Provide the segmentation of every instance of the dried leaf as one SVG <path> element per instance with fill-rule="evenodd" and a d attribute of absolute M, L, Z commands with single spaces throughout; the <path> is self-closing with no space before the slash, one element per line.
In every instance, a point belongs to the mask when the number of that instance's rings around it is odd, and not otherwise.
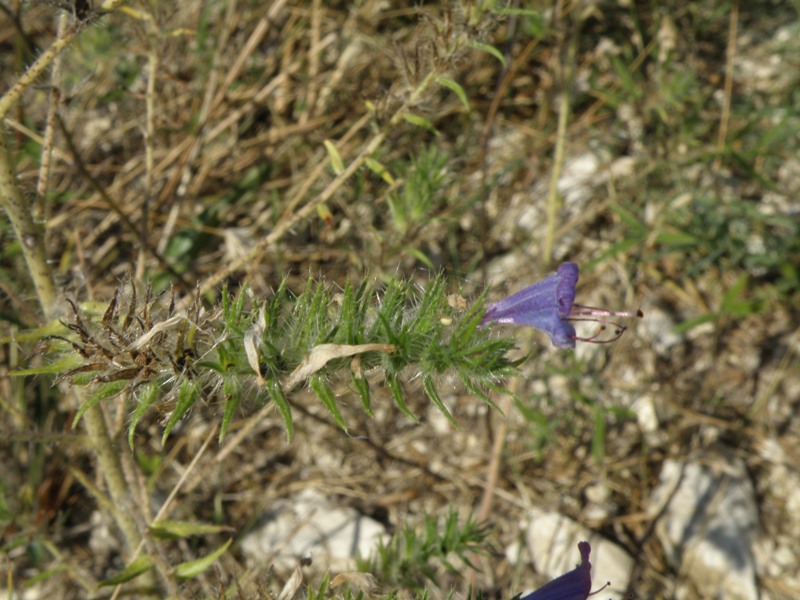
<path fill-rule="evenodd" d="M 352 345 L 330 344 L 320 344 L 311 350 L 300 365 L 292 372 L 285 382 L 283 388 L 288 392 L 301 382 L 320 370 L 331 360 L 338 358 L 348 357 L 367 352 L 380 352 L 393 353 L 397 349 L 391 344 L 372 344 Z"/>
<path fill-rule="evenodd" d="M 300 563 L 295 568 L 291 576 L 285 584 L 277 600 L 289 600 L 294 597 L 295 594 L 302 585 L 303 581 L 303 577 Z"/>

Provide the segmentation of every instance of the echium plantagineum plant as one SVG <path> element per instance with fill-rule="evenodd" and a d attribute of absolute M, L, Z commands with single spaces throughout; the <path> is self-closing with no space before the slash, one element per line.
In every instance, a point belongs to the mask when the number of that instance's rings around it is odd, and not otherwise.
<path fill-rule="evenodd" d="M 85 410 L 104 399 L 121 394 L 133 400 L 128 439 L 132 445 L 136 426 L 150 410 L 165 414 L 164 439 L 201 398 L 221 397 L 224 401 L 220 435 L 222 440 L 243 398 L 253 398 L 258 405 L 272 400 L 283 418 L 289 439 L 294 431 L 289 393 L 300 384 L 308 384 L 341 428 L 348 429 L 331 382 L 347 378 L 368 414 L 373 414 L 369 381 L 383 380 L 399 409 L 412 419 L 417 419 L 407 403 L 401 381 L 407 374 L 419 378 L 426 396 L 455 424 L 455 420 L 440 397 L 436 386 L 442 374 L 453 372 L 468 390 L 490 404 L 489 391 L 503 392 L 500 381 L 515 372 L 518 361 L 508 357 L 515 341 L 496 337 L 480 326 L 483 309 L 482 299 L 466 310 L 446 292 L 445 279 L 436 276 L 421 288 L 399 278 L 380 288 L 366 281 L 357 287 L 348 284 L 338 293 L 325 283 L 309 280 L 299 296 L 288 291 L 285 281 L 269 299 L 258 300 L 246 289 L 235 295 L 225 292 L 220 309 L 205 310 L 198 298 L 186 314 L 177 313 L 174 301 L 165 295 L 155 298 L 149 290 L 137 293 L 132 283 L 122 285 L 102 315 L 92 317 L 75 304 L 63 334 L 50 335 L 50 351 L 69 355 L 52 366 L 59 377 L 80 385 L 90 385 L 91 397 L 75 418 L 80 419 Z"/>
<path fill-rule="evenodd" d="M 220 309 L 207 311 L 198 299 L 186 315 L 177 314 L 173 299 L 154 298 L 149 290 L 138 296 L 133 284 L 121 285 L 101 318 L 85 318 L 73 303 L 73 316 L 65 326 L 72 336 L 51 336 L 54 351 L 70 355 L 52 367 L 61 377 L 79 385 L 95 384 L 89 400 L 76 416 L 103 399 L 122 393 L 134 400 L 128 438 L 132 445 L 136 426 L 151 409 L 166 413 L 164 439 L 199 400 L 218 393 L 224 400 L 220 434 L 222 439 L 243 398 L 249 396 L 262 403 L 271 400 L 281 413 L 289 439 L 293 431 L 292 408 L 287 396 L 297 385 L 308 384 L 340 427 L 347 429 L 330 382 L 337 378 L 347 377 L 368 415 L 372 413 L 369 379 L 382 378 L 399 409 L 413 420 L 417 418 L 406 402 L 401 380 L 406 373 L 419 378 L 427 398 L 457 426 L 436 388 L 439 376 L 453 371 L 468 390 L 491 405 L 488 391 L 503 391 L 498 382 L 515 371 L 519 361 L 508 358 L 515 341 L 490 335 L 487 325 L 495 322 L 531 326 L 546 332 L 558 348 L 573 348 L 576 341 L 604 343 L 616 340 L 626 327 L 610 318 L 643 316 L 640 310 L 635 313 L 610 311 L 574 304 L 579 269 L 575 263 L 563 263 L 555 274 L 483 310 L 483 297 L 463 312 L 446 292 L 444 279 L 436 276 L 423 288 L 397 278 L 381 289 L 366 281 L 357 287 L 348 284 L 337 294 L 326 284 L 309 280 L 300 295 L 291 294 L 284 282 L 269 300 L 256 300 L 246 289 L 234 296 L 225 291 Z M 589 337 L 578 337 L 572 324 L 575 320 L 597 322 L 597 332 Z"/>
<path fill-rule="evenodd" d="M 574 305 L 577 267 L 568 262 L 558 273 L 514 296 L 484 309 L 484 295 L 466 309 L 461 297 L 447 294 L 445 278 L 434 277 L 422 287 L 398 278 L 380 287 L 370 281 L 338 290 L 323 282 L 309 280 L 299 294 L 290 293 L 285 281 L 269 298 L 259 299 L 246 289 L 234 294 L 224 291 L 219 305 L 206 309 L 198 294 L 187 312 L 179 312 L 170 294 L 155 295 L 148 289 L 141 291 L 131 282 L 122 283 L 106 308 L 71 303 L 71 316 L 40 330 L 43 352 L 58 360 L 29 374 L 51 372 L 85 390 L 75 421 L 88 418 L 97 404 L 113 397 L 125 397 L 129 409 L 128 442 L 133 448 L 137 426 L 148 413 L 162 415 L 163 442 L 199 401 L 222 400 L 219 435 L 222 442 L 235 415 L 260 404 L 274 407 L 283 419 L 288 440 L 293 434 L 292 392 L 298 385 L 308 385 L 343 430 L 348 428 L 332 384 L 348 378 L 366 413 L 372 415 L 371 386 L 385 384 L 399 410 L 414 420 L 402 382 L 408 375 L 420 379 L 425 396 L 457 426 L 436 388 L 443 374 L 454 373 L 469 391 L 493 406 L 488 392 L 506 393 L 501 381 L 516 372 L 521 360 L 509 357 L 515 340 L 496 336 L 486 325 L 492 321 L 535 326 L 548 332 L 560 347 L 572 347 L 576 339 L 568 319 L 593 319 L 605 328 L 604 316 L 613 314 Z"/>
<path fill-rule="evenodd" d="M 575 347 L 577 341 L 596 343 L 609 343 L 617 340 L 628 327 L 616 321 L 610 321 L 609 317 L 620 318 L 644 317 L 642 311 L 614 311 L 582 305 L 575 303 L 576 287 L 579 276 L 579 269 L 577 263 L 565 262 L 558 267 L 557 272 L 509 297 L 490 305 L 481 320 L 483 327 L 493 323 L 531 326 L 547 333 L 556 347 L 566 349 Z M 588 337 L 579 337 L 572 322 L 593 322 L 597 324 L 596 332 Z"/>

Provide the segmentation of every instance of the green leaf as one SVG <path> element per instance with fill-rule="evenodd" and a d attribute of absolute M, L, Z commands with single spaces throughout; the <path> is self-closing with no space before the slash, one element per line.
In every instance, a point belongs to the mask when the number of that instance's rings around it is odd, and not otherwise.
<path fill-rule="evenodd" d="M 219 436 L 219 443 L 222 443 L 226 435 L 232 419 L 239 404 L 241 397 L 241 388 L 238 377 L 236 374 L 224 377 L 223 386 L 223 390 L 225 397 L 225 403 Z"/>
<path fill-rule="evenodd" d="M 117 395 L 120 392 L 126 387 L 127 383 L 126 381 L 118 381 L 104 384 L 99 386 L 95 394 L 80 407 L 73 420 L 73 428 L 77 427 L 83 414 L 103 399 Z"/>
<path fill-rule="evenodd" d="M 601 406 L 595 406 L 594 411 L 594 429 L 592 439 L 592 452 L 594 460 L 597 464 L 601 464 L 605 456 L 606 436 L 606 425 L 605 414 Z"/>
<path fill-rule="evenodd" d="M 323 142 L 329 155 L 329 156 L 333 170 L 336 175 L 340 175 L 344 170 L 344 164 L 341 156 L 335 146 L 331 141 L 327 139 Z"/>
<path fill-rule="evenodd" d="M 640 89 L 641 86 L 637 86 L 627 65 L 624 64 L 621 59 L 612 55 L 610 57 L 612 67 L 618 77 L 618 81 L 622 89 L 629 95 L 631 100 L 638 99 L 641 97 L 642 93 Z"/>
<path fill-rule="evenodd" d="M 136 428 L 141 419 L 157 400 L 159 396 L 159 387 L 158 383 L 148 383 L 140 388 L 135 395 L 136 407 L 131 418 L 128 430 L 128 440 L 129 446 L 133 451 L 135 432 Z"/>
<path fill-rule="evenodd" d="M 165 540 L 172 540 L 184 538 L 192 536 L 199 536 L 212 534 L 216 534 L 229 529 L 228 527 L 206 523 L 184 521 L 166 520 L 161 520 L 153 523 L 148 527 L 155 538 Z"/>
<path fill-rule="evenodd" d="M 134 560 L 131 564 L 125 567 L 121 572 L 114 576 L 99 583 L 99 587 L 115 586 L 130 581 L 149 570 L 153 564 L 152 560 L 147 555 L 143 555 Z"/>
<path fill-rule="evenodd" d="M 293 436 L 293 421 L 291 407 L 287 399 L 279 382 L 272 378 L 268 383 L 268 390 L 271 400 L 275 403 L 283 418 L 286 432 L 287 443 L 291 443 Z"/>
<path fill-rule="evenodd" d="M 0 344 L 18 343 L 25 342 L 37 342 L 54 335 L 64 335 L 70 332 L 68 329 L 60 320 L 54 320 L 44 326 L 30 330 L 17 331 L 11 336 L 0 337 Z"/>
<path fill-rule="evenodd" d="M 377 160 L 367 157 L 365 161 L 366 166 L 377 175 L 381 177 L 385 182 L 392 186 L 396 183 L 394 178 L 385 166 Z"/>
<path fill-rule="evenodd" d="M 432 260 L 422 251 L 420 249 L 410 246 L 405 246 L 404 251 L 415 258 L 421 263 L 431 270 L 434 271 L 436 267 Z"/>
<path fill-rule="evenodd" d="M 405 402 L 402 386 L 395 375 L 387 373 L 386 381 L 393 396 L 395 402 L 399 409 L 410 419 L 415 422 L 419 422 L 419 420 L 408 407 Z"/>
<path fill-rule="evenodd" d="M 740 275 L 731 287 L 727 290 L 722 299 L 720 311 L 721 313 L 736 317 L 744 317 L 757 312 L 758 308 L 756 303 L 744 298 L 745 293 L 748 281 L 748 275 L 745 273 Z"/>
<path fill-rule="evenodd" d="M 335 396 L 332 390 L 323 375 L 313 375 L 310 381 L 310 385 L 312 389 L 332 415 L 336 423 L 347 433 L 348 429 L 342 416 L 338 408 Z"/>
<path fill-rule="evenodd" d="M 436 388 L 432 376 L 425 376 L 423 379 L 423 387 L 426 395 L 447 418 L 456 429 L 461 430 L 460 426 L 454 418 L 441 399 Z"/>
<path fill-rule="evenodd" d="M 181 579 L 187 579 L 195 577 L 202 573 L 210 567 L 227 549 L 231 544 L 234 539 L 229 539 L 226 543 L 210 554 L 199 559 L 179 564 L 175 568 L 175 575 Z"/>
<path fill-rule="evenodd" d="M 452 79 L 442 76 L 437 76 L 436 79 L 437 83 L 452 90 L 459 98 L 467 111 L 469 112 L 470 110 L 469 102 L 466 94 L 462 86 Z"/>
<path fill-rule="evenodd" d="M 51 363 L 37 367 L 14 370 L 7 374 L 12 377 L 20 376 L 43 375 L 57 375 L 65 373 L 81 365 L 85 361 L 76 353 L 70 353 Z"/>
<path fill-rule="evenodd" d="M 696 246 L 700 243 L 697 237 L 688 233 L 677 231 L 662 231 L 657 234 L 655 240 L 659 244 L 677 249 Z"/>
<path fill-rule="evenodd" d="M 618 204 L 612 203 L 610 206 L 612 210 L 629 229 L 637 236 L 644 237 L 649 233 L 647 226 L 636 216 L 630 211 Z"/>
<path fill-rule="evenodd" d="M 504 67 L 508 66 L 507 65 L 505 58 L 501 52 L 498 49 L 491 45 L 479 42 L 474 40 L 468 41 L 468 46 L 474 49 L 482 51 L 487 53 L 493 56 L 499 60 Z"/>
<path fill-rule="evenodd" d="M 178 394 L 178 399 L 175 407 L 166 425 L 161 441 L 162 445 L 166 442 L 174 427 L 186 414 L 196 401 L 199 396 L 199 391 L 196 384 L 192 381 L 184 381 L 181 385 Z"/>
<path fill-rule="evenodd" d="M 361 400 L 362 406 L 369 417 L 375 417 L 371 406 L 369 382 L 363 376 L 361 373 L 351 373 L 351 380 Z"/>
<path fill-rule="evenodd" d="M 708 322 L 713 322 L 719 317 L 718 313 L 711 312 L 692 318 L 677 325 L 673 331 L 677 334 L 682 334 L 698 326 Z"/>
<path fill-rule="evenodd" d="M 413 125 L 427 129 L 432 132 L 438 136 L 439 133 L 430 121 L 422 117 L 408 113 L 404 113 L 402 118 L 409 123 Z"/>

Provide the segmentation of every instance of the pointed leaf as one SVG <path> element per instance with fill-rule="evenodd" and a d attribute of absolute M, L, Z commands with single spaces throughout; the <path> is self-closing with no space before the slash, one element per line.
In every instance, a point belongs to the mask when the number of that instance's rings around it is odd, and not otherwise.
<path fill-rule="evenodd" d="M 172 540 L 184 538 L 192 536 L 199 536 L 219 533 L 230 529 L 229 527 L 205 523 L 184 521 L 168 520 L 162 520 L 153 523 L 148 527 L 155 538 L 166 540 Z"/>
<path fill-rule="evenodd" d="M 223 417 L 221 424 L 219 436 L 219 443 L 222 443 L 226 435 L 232 419 L 239 404 L 241 397 L 241 390 L 238 376 L 234 375 L 232 376 L 225 376 L 223 384 L 223 390 L 225 397 L 225 403 Z"/>
<path fill-rule="evenodd" d="M 183 563 L 176 566 L 175 571 L 175 575 L 181 579 L 189 579 L 197 576 L 209 568 L 227 549 L 231 544 L 234 539 L 230 539 L 211 554 L 196 560 Z"/>
<path fill-rule="evenodd" d="M 73 428 L 77 426 L 82 416 L 85 412 L 93 407 L 99 402 L 104 399 L 118 394 L 126 387 L 127 383 L 126 381 L 114 381 L 116 382 L 107 383 L 99 386 L 95 394 L 80 407 L 73 420 Z"/>
<path fill-rule="evenodd" d="M 152 567 L 152 559 L 145 555 L 139 557 L 126 567 L 118 574 L 99 583 L 101 587 L 115 586 L 132 580 L 147 571 Z"/>
<path fill-rule="evenodd" d="M 70 332 L 59 318 L 35 329 L 19 331 L 15 332 L 13 335 L 0 337 L 0 344 L 4 344 L 26 342 L 36 342 L 54 335 L 64 335 Z"/>
<path fill-rule="evenodd" d="M 9 372 L 8 376 L 12 377 L 21 376 L 44 375 L 60 375 L 78 367 L 84 362 L 81 356 L 76 353 L 69 353 L 53 362 L 36 367 L 16 370 Z"/>
<path fill-rule="evenodd" d="M 334 221 L 332 213 L 325 203 L 317 205 L 316 211 L 318 215 L 321 220 L 325 222 L 327 226 L 332 226 Z"/>
<path fill-rule="evenodd" d="M 181 385 L 178 394 L 178 399 L 175 407 L 168 421 L 162 436 L 162 444 L 164 444 L 168 438 L 176 424 L 182 419 L 194 404 L 199 396 L 199 391 L 196 384 L 191 381 L 184 381 Z"/>
<path fill-rule="evenodd" d="M 323 142 L 329 155 L 331 163 L 333 170 L 336 175 L 340 175 L 345 169 L 343 161 L 338 151 L 335 146 L 331 141 L 327 139 Z"/>
<path fill-rule="evenodd" d="M 618 204 L 612 203 L 610 206 L 612 210 L 623 223 L 637 236 L 643 237 L 649 234 L 649 230 L 646 224 L 629 210 Z"/>
<path fill-rule="evenodd" d="M 506 67 L 506 61 L 504 56 L 498 49 L 493 46 L 473 40 L 468 41 L 468 46 L 473 48 L 490 54 L 499 60 L 504 67 Z"/>
<path fill-rule="evenodd" d="M 425 254 L 420 249 L 410 246 L 406 246 L 403 250 L 415 258 L 429 269 L 432 271 L 436 271 L 436 266 L 430 257 Z"/>
<path fill-rule="evenodd" d="M 413 125 L 427 129 L 434 133 L 435 133 L 438 137 L 439 133 L 430 121 L 422 117 L 408 113 L 404 113 L 403 116 L 404 120 Z"/>
<path fill-rule="evenodd" d="M 131 418 L 128 430 L 128 440 L 129 446 L 133 451 L 134 445 L 134 440 L 136 428 L 139 422 L 156 401 L 159 397 L 158 392 L 159 388 L 157 383 L 150 383 L 141 387 L 135 395 L 136 407 Z"/>
<path fill-rule="evenodd" d="M 291 443 L 293 436 L 293 424 L 292 413 L 290 405 L 284 394 L 281 384 L 276 379 L 271 379 L 268 383 L 268 390 L 270 397 L 277 407 L 283 418 L 286 431 L 287 443 Z"/>
<path fill-rule="evenodd" d="M 323 376 L 317 375 L 311 378 L 310 383 L 311 388 L 329 411 L 337 424 L 341 428 L 346 432 L 348 431 L 346 424 L 338 408 L 335 396 L 329 385 Z"/>
<path fill-rule="evenodd" d="M 441 399 L 436 389 L 432 376 L 425 376 L 423 379 L 423 387 L 426 395 L 437 407 L 443 415 L 447 417 L 447 418 L 456 429 L 461 429 L 459 425 Z"/>
<path fill-rule="evenodd" d="M 365 161 L 366 166 L 377 175 L 381 177 L 385 182 L 392 186 L 396 184 L 395 180 L 391 174 L 385 166 L 377 160 L 367 157 Z"/>
<path fill-rule="evenodd" d="M 389 387 L 395 402 L 399 409 L 410 419 L 415 422 L 419 422 L 419 420 L 405 403 L 403 391 L 400 383 L 395 375 L 387 374 L 386 382 Z"/>
<path fill-rule="evenodd" d="M 437 83 L 452 90 L 459 98 L 467 111 L 469 112 L 470 108 L 467 96 L 462 86 L 452 79 L 442 76 L 437 76 L 436 79 Z"/>
<path fill-rule="evenodd" d="M 371 405 L 369 384 L 360 372 L 359 373 L 353 372 L 351 376 L 351 380 L 355 389 L 359 396 L 363 407 L 368 416 L 375 417 Z"/>

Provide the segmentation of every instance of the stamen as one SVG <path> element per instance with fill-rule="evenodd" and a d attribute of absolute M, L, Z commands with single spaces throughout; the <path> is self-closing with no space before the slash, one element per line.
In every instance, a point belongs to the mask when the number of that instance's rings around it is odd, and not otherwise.
<path fill-rule="evenodd" d="M 599 593 L 608 587 L 611 587 L 611 582 L 607 581 L 602 587 L 595 591 L 590 593 L 589 596 L 592 596 Z"/>
<path fill-rule="evenodd" d="M 602 344 L 611 343 L 618 340 L 626 330 L 626 326 L 619 323 L 592 318 L 580 318 L 569 316 L 568 320 L 576 322 L 594 322 L 600 324 L 597 330 L 591 337 L 577 337 L 573 338 L 578 341 Z M 614 329 L 612 337 L 605 339 L 597 339 L 607 331 L 608 325 L 612 325 Z"/>
<path fill-rule="evenodd" d="M 573 304 L 573 308 L 568 317 L 577 316 L 617 317 L 632 318 L 643 318 L 644 315 L 640 308 L 634 312 L 630 311 L 612 311 L 605 309 L 578 304 Z M 584 309 L 576 311 L 575 308 Z"/>
<path fill-rule="evenodd" d="M 580 337 L 576 336 L 572 339 L 585 342 L 603 344 L 615 342 L 621 337 L 628 327 L 618 322 L 608 320 L 608 317 L 635 318 L 643 318 L 643 313 L 639 308 L 635 311 L 612 311 L 596 307 L 578 304 L 574 304 L 572 310 L 564 319 L 569 321 L 578 322 L 594 322 L 599 324 L 597 331 L 592 335 L 588 337 Z M 615 329 L 609 338 L 605 338 L 605 334 L 610 326 Z"/>

